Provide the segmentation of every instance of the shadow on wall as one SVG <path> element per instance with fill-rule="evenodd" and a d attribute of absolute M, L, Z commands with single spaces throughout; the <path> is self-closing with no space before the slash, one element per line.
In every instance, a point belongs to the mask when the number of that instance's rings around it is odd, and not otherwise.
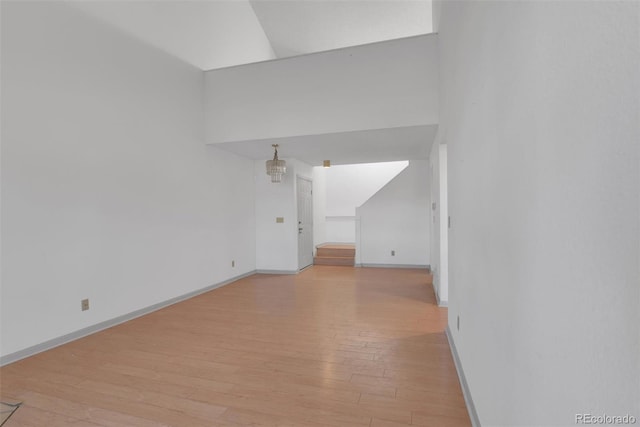
<path fill-rule="evenodd" d="M 356 233 L 356 263 L 363 265 L 400 265 L 426 268 L 430 263 L 430 239 L 429 206 L 430 191 L 428 165 L 426 160 L 412 160 L 406 168 L 366 202 L 356 210 L 356 219 L 359 223 Z"/>
<path fill-rule="evenodd" d="M 398 161 L 376 163 L 341 165 L 325 168 L 317 167 L 314 172 L 316 176 L 322 174 L 319 178 L 325 180 L 325 199 L 314 198 L 314 209 L 318 208 L 320 204 L 324 204 L 324 215 L 319 220 L 324 222 L 325 230 L 324 239 L 315 243 L 356 243 L 356 208 L 363 204 L 385 186 L 408 166 L 409 161 Z"/>

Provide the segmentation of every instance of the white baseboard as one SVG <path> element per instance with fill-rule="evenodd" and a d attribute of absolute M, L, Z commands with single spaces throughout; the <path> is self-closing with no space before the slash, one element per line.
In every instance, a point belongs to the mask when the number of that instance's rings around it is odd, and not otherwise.
<path fill-rule="evenodd" d="M 464 398 L 467 408 L 472 425 L 472 427 L 481 427 L 480 423 L 466 378 L 459 357 L 449 326 L 447 324 L 446 334 L 453 357 L 456 369 L 460 382 Z"/>
<path fill-rule="evenodd" d="M 430 270 L 430 265 L 424 265 L 402 264 L 377 264 L 363 263 L 355 264 L 356 267 L 382 268 L 395 268 L 418 269 L 425 269 Z"/>
<path fill-rule="evenodd" d="M 254 270 L 192 292 L 187 293 L 117 317 L 44 342 L 0 357 L 0 367 L 42 352 L 106 329 L 177 303 L 226 285 L 256 273 Z"/>

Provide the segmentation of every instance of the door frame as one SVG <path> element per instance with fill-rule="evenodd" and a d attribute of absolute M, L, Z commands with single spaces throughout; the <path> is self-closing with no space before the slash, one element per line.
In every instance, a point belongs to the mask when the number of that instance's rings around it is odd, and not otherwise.
<path fill-rule="evenodd" d="M 298 271 L 301 271 L 313 265 L 314 248 L 313 239 L 313 179 L 302 175 L 296 174 L 296 187 L 295 191 L 296 201 L 296 229 L 298 236 L 300 234 L 298 230 L 300 223 L 300 212 L 298 202 L 298 180 L 302 180 L 307 181 L 310 185 L 310 227 L 304 227 L 308 230 L 310 242 L 310 250 L 311 256 L 310 263 L 304 266 L 301 266 L 300 251 L 300 238 L 298 237 L 297 241 L 297 247 L 298 267 Z"/>

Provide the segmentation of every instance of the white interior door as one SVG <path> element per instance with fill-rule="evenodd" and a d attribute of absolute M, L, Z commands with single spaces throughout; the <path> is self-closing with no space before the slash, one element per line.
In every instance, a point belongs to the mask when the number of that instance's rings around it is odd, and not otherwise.
<path fill-rule="evenodd" d="M 313 223 L 312 200 L 312 181 L 297 176 L 297 200 L 298 222 L 298 248 L 299 270 L 313 264 Z"/>

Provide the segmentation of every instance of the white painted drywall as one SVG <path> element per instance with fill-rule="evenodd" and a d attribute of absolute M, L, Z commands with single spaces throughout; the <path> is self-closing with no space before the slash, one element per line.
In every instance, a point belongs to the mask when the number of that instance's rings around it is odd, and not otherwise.
<path fill-rule="evenodd" d="M 387 184 L 364 204 L 355 210 L 360 223 L 356 247 L 359 264 L 429 265 L 430 261 L 429 234 L 429 206 L 430 190 L 428 162 L 423 160 L 410 160 L 409 166 Z M 390 255 L 393 249 L 396 256 Z"/>
<path fill-rule="evenodd" d="M 444 91 L 440 130 L 445 129 L 448 149 L 450 230 L 449 324 L 482 425 L 575 425 L 577 413 L 640 416 L 640 209 L 639 143 L 640 139 L 640 2 L 444 2 L 439 29 L 441 76 Z M 460 315 L 460 331 L 456 329 L 456 318 Z"/>
<path fill-rule="evenodd" d="M 356 240 L 356 215 L 351 216 L 331 217 L 326 217 L 326 242 L 333 243 L 347 243 L 354 244 Z"/>
<path fill-rule="evenodd" d="M 432 12 L 431 10 L 432 26 L 433 33 L 437 33 L 439 29 L 440 21 L 442 10 L 442 5 L 445 0 L 432 0 L 431 4 Z"/>
<path fill-rule="evenodd" d="M 293 271 L 297 271 L 297 237 L 295 228 L 297 215 L 295 200 L 295 174 L 293 170 L 292 159 L 284 158 L 287 163 L 287 172 L 280 183 L 272 183 L 270 178 L 265 171 L 265 161 L 255 161 L 255 199 L 256 237 L 256 270 Z M 278 217 L 283 218 L 282 224 L 275 221 Z"/>
<path fill-rule="evenodd" d="M 2 2 L 1 48 L 2 234 L 1 332 L 3 356 L 113 318 L 225 280 L 255 269 L 255 246 L 253 162 L 203 144 L 203 72 L 116 31 L 62 2 Z M 79 301 L 89 297 L 91 310 L 82 313 Z"/>
<path fill-rule="evenodd" d="M 207 142 L 213 143 L 388 128 L 393 127 L 436 124 L 438 119 L 436 50 L 435 35 L 424 35 L 415 37 L 265 62 L 205 72 Z"/>
<path fill-rule="evenodd" d="M 327 201 L 326 214 L 331 217 L 348 216 L 355 216 L 355 209 L 364 203 L 392 179 L 408 166 L 408 161 L 388 162 L 331 166 L 326 169 L 327 185 Z"/>
<path fill-rule="evenodd" d="M 313 236 L 314 242 L 314 255 L 316 250 L 316 246 L 329 241 L 326 238 L 326 208 L 327 200 L 326 177 L 326 169 L 322 167 L 313 167 L 312 171 L 313 189 L 313 212 L 314 224 L 313 228 L 314 232 Z"/>
<path fill-rule="evenodd" d="M 448 304 L 449 262 L 448 215 L 448 156 L 447 145 L 441 142 L 438 146 L 438 154 L 439 158 L 438 169 L 439 174 L 438 193 L 439 204 L 437 206 L 438 219 L 436 222 L 439 229 L 438 254 L 438 299 L 441 304 Z"/>
<path fill-rule="evenodd" d="M 336 243 L 356 243 L 356 208 L 364 203 L 404 169 L 410 163 L 406 160 L 395 162 L 369 163 L 333 166 L 326 169 L 327 189 L 327 198 L 325 227 L 326 238 L 325 242 Z"/>
<path fill-rule="evenodd" d="M 432 32 L 431 7 L 431 0 L 407 1 L 272 1 L 252 0 L 251 4 L 278 57 L 284 57 L 329 50 L 339 48 L 430 33 Z"/>
<path fill-rule="evenodd" d="M 280 183 L 272 183 L 270 177 L 266 175 L 265 160 L 254 161 L 255 187 L 256 248 L 256 268 L 260 271 L 291 272 L 298 272 L 298 242 L 297 221 L 296 176 L 313 179 L 313 168 L 303 162 L 289 158 L 283 158 L 287 163 L 287 172 Z M 281 223 L 276 222 L 277 217 L 282 217 L 285 221 Z"/>
<path fill-rule="evenodd" d="M 389 162 L 345 165 L 332 166 L 326 169 L 326 198 L 325 241 L 320 243 L 356 243 L 356 208 L 364 203 L 399 173 L 408 166 L 408 161 Z"/>
<path fill-rule="evenodd" d="M 448 300 L 448 241 L 447 218 L 448 214 L 447 195 L 447 168 L 446 157 L 447 151 L 446 144 L 439 143 L 441 138 L 437 137 L 436 141 L 432 146 L 429 161 L 430 182 L 431 186 L 430 199 L 430 216 L 431 236 L 430 240 L 431 268 L 433 276 L 433 283 L 440 305 L 446 305 Z"/>

